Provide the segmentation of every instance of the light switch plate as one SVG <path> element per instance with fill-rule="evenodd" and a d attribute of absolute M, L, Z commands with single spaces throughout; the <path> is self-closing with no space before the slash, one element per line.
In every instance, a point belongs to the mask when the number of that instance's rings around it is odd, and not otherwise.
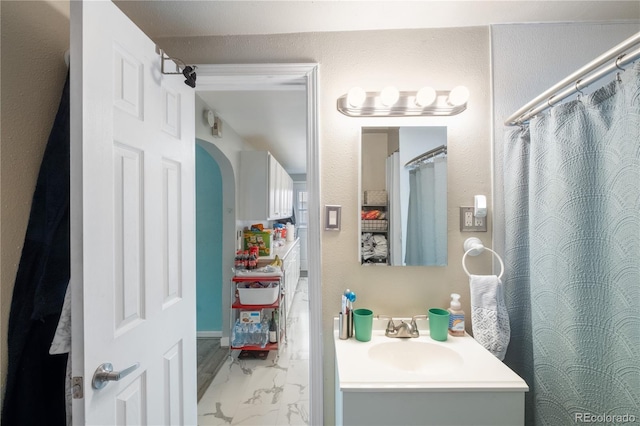
<path fill-rule="evenodd" d="M 460 232 L 487 232 L 487 217 L 474 217 L 474 207 L 460 207 Z"/>

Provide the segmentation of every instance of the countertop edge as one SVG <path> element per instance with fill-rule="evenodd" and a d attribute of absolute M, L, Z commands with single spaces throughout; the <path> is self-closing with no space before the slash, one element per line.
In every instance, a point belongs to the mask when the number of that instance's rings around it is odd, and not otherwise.
<path fill-rule="evenodd" d="M 443 383 L 435 383 L 431 386 L 417 385 L 410 383 L 390 383 L 386 386 L 340 382 L 340 391 L 347 392 L 442 392 L 453 393 L 476 392 L 527 392 L 529 388 L 518 383 L 511 384 L 502 382 L 490 383 L 482 383 L 482 388 L 480 383 L 474 382 L 473 384 L 465 385 L 458 382 L 442 384 Z"/>
<path fill-rule="evenodd" d="M 295 245 L 301 240 L 297 236 L 294 241 L 290 242 L 285 242 L 285 244 L 279 247 L 275 247 L 271 250 L 271 254 L 268 256 L 260 256 L 258 259 L 258 267 L 264 266 L 270 263 L 274 260 L 277 254 L 283 261 L 288 256 Z"/>
<path fill-rule="evenodd" d="M 351 373 L 355 367 L 353 363 L 353 356 L 366 356 L 365 352 L 371 346 L 371 342 L 359 342 L 339 339 L 337 330 L 338 320 L 334 317 L 334 346 L 336 375 L 338 388 L 344 392 L 441 392 L 454 393 L 477 392 L 492 392 L 501 393 L 508 392 L 517 393 L 529 391 L 529 385 L 506 365 L 493 356 L 468 334 L 463 337 L 456 337 L 451 340 L 453 345 L 464 344 L 463 348 L 467 348 L 476 352 L 473 359 L 480 362 L 483 358 L 502 370 L 501 376 L 506 374 L 506 377 L 486 377 L 482 378 L 452 377 L 445 375 L 431 378 L 428 382 L 402 378 L 395 380 L 382 376 L 378 379 L 369 376 L 361 378 Z M 380 333 L 385 333 L 379 328 L 385 323 L 374 319 L 374 328 L 377 338 L 381 337 Z M 385 341 L 396 341 L 399 339 L 392 339 L 384 338 Z M 345 358 L 346 364 L 340 361 Z M 468 368 L 474 368 L 472 363 Z M 426 336 L 421 335 L 420 339 Z"/>
<path fill-rule="evenodd" d="M 293 248 L 299 241 L 299 237 L 296 237 L 294 241 L 289 242 L 285 242 L 285 244 L 284 245 L 273 249 L 273 256 L 275 257 L 276 253 L 281 259 L 285 260 L 286 258 L 290 253 Z"/>

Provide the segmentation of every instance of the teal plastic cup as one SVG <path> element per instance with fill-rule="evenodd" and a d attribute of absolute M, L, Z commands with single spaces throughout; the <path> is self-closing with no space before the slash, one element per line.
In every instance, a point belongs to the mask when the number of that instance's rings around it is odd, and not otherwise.
<path fill-rule="evenodd" d="M 449 316 L 450 315 L 448 311 L 440 308 L 432 308 L 428 310 L 428 313 L 430 336 L 433 340 L 440 341 L 446 341 L 448 336 Z"/>
<path fill-rule="evenodd" d="M 373 311 L 369 309 L 360 308 L 354 310 L 353 313 L 355 333 L 355 337 L 357 341 L 367 342 L 371 340 L 372 333 L 373 319 Z"/>

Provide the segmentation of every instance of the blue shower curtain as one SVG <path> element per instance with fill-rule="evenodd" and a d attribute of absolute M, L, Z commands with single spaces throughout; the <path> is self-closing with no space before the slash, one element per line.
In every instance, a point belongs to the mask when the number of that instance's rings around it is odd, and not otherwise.
<path fill-rule="evenodd" d="M 410 189 L 407 225 L 407 231 L 405 259 L 405 265 L 430 266 L 446 266 L 447 260 L 447 157 L 443 156 L 435 158 L 430 162 L 421 165 L 410 171 Z"/>
<path fill-rule="evenodd" d="M 505 231 L 505 296 L 511 322 L 511 340 L 504 362 L 524 378 L 530 387 L 526 402 L 526 425 L 566 425 L 595 420 L 597 424 L 623 424 L 632 418 L 640 423 L 640 65 L 622 72 L 621 81 L 614 81 L 583 98 L 560 105 L 531 121 L 527 128 L 510 130 L 506 135 L 504 155 Z"/>

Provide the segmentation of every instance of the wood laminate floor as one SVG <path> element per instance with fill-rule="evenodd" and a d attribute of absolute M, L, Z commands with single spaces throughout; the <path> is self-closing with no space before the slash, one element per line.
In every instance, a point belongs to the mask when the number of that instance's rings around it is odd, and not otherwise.
<path fill-rule="evenodd" d="M 197 382 L 198 402 L 200 400 L 212 382 L 214 378 L 224 363 L 229 354 L 228 348 L 224 348 L 220 346 L 220 338 L 197 338 Z"/>

